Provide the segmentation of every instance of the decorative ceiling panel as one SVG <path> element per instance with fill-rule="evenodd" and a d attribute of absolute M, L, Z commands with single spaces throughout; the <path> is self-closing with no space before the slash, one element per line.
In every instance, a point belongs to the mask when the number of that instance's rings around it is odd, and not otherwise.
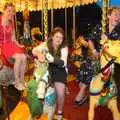
<path fill-rule="evenodd" d="M 98 1 L 96 0 L 47 0 L 48 2 L 48 7 L 46 8 L 51 9 L 58 9 L 71 7 L 76 6 L 85 5 Z M 46 0 L 12 0 L 12 3 L 13 1 L 16 7 L 17 12 L 18 11 L 22 11 L 24 10 L 27 5 L 29 7 L 27 8 L 31 11 L 36 10 L 40 10 L 44 9 L 44 1 Z M 8 0 L 0 0 L 0 10 L 1 12 L 6 1 L 10 1 Z"/>

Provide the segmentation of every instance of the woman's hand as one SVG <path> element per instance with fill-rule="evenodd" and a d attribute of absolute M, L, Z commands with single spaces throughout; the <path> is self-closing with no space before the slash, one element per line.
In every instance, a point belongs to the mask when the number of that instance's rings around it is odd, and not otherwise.
<path fill-rule="evenodd" d="M 97 60 L 98 60 L 100 56 L 99 52 L 97 52 L 94 48 L 93 53 L 93 57 Z"/>
<path fill-rule="evenodd" d="M 38 57 L 39 61 L 43 63 L 44 62 L 46 61 L 45 56 L 44 54 L 40 53 L 39 52 Z"/>
<path fill-rule="evenodd" d="M 13 40 L 13 43 L 14 41 L 16 45 L 21 48 L 25 48 L 25 46 L 24 45 L 19 43 L 17 40 Z"/>
<path fill-rule="evenodd" d="M 101 37 L 101 39 L 107 41 L 108 39 L 108 38 L 104 33 Z"/>
<path fill-rule="evenodd" d="M 48 62 L 53 63 L 54 61 L 54 57 L 49 53 L 46 54 L 46 60 L 47 58 Z"/>
<path fill-rule="evenodd" d="M 21 48 L 25 48 L 25 46 L 21 44 L 19 44 L 17 45 Z"/>

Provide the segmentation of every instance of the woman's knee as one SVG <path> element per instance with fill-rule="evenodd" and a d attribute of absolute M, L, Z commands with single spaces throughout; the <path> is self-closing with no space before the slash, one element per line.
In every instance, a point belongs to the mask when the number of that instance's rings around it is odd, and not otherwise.
<path fill-rule="evenodd" d="M 65 87 L 61 87 L 63 88 L 58 89 L 60 88 L 56 88 L 57 96 L 62 97 L 65 95 Z"/>
<path fill-rule="evenodd" d="M 24 54 L 21 55 L 23 61 L 25 62 L 27 59 L 26 55 Z"/>
<path fill-rule="evenodd" d="M 16 61 L 20 61 L 21 60 L 21 56 L 18 54 L 16 54 L 12 56 L 15 60 Z"/>
<path fill-rule="evenodd" d="M 25 54 L 22 54 L 18 53 L 14 55 L 13 58 L 17 61 L 21 61 L 26 62 L 27 58 Z"/>

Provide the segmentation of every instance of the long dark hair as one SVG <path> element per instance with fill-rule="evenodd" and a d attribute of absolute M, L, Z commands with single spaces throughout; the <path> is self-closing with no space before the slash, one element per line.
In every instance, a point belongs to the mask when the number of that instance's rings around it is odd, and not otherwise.
<path fill-rule="evenodd" d="M 54 56 L 58 56 L 59 58 L 61 54 L 60 53 L 61 48 L 64 48 L 67 44 L 67 42 L 64 36 L 64 30 L 60 27 L 55 27 L 51 32 L 49 36 L 47 44 L 48 46 L 49 52 Z M 52 45 L 53 40 L 52 37 L 57 33 L 61 33 L 63 35 L 63 39 L 62 43 L 59 47 L 57 51 L 55 51 Z"/>

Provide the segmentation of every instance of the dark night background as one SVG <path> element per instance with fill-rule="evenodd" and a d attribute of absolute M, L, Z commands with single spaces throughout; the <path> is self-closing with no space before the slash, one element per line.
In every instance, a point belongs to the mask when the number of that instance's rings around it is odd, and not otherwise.
<path fill-rule="evenodd" d="M 81 6 L 76 7 L 76 30 L 78 33 L 79 34 L 87 34 L 97 23 L 101 21 L 101 9 L 98 5 L 94 3 L 94 4 L 87 5 Z M 53 11 L 54 13 L 54 27 L 57 26 L 61 26 L 64 30 L 65 28 L 65 9 L 57 9 Z M 42 21 L 41 16 L 41 11 L 34 11 L 30 12 L 30 28 L 36 27 L 40 27 L 40 28 L 42 32 L 42 27 L 41 27 L 42 22 L 40 21 Z M 68 31 L 67 35 L 71 34 L 71 30 L 73 25 L 73 9 L 71 8 L 67 8 L 67 31 Z M 21 35 L 23 32 L 22 33 L 23 26 L 23 22 L 22 13 L 18 12 L 20 13 L 17 13 L 17 21 L 20 21 L 22 23 L 21 28 Z M 48 22 L 49 32 L 51 28 L 51 12 L 49 9 L 48 14 Z"/>

